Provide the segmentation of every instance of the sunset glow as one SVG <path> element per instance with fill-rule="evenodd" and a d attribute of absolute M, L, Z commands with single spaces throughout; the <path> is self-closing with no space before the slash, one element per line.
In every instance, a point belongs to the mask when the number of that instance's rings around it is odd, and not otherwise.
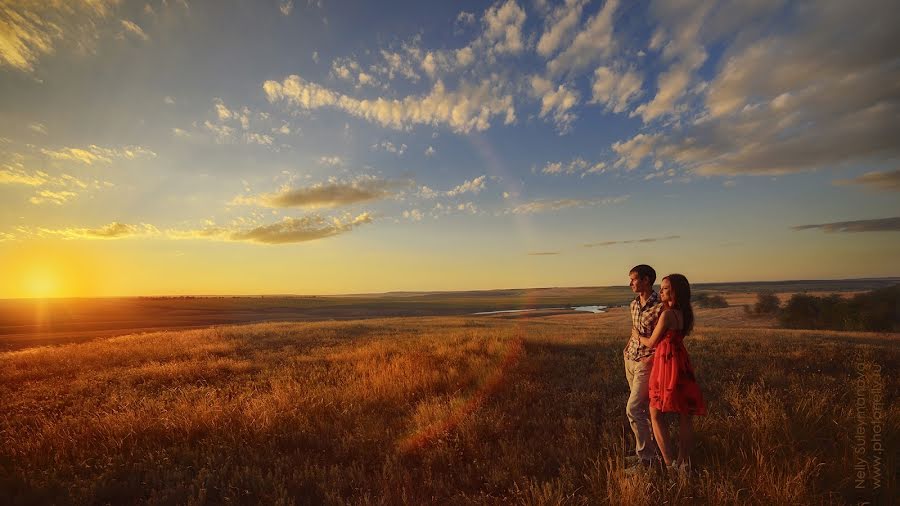
<path fill-rule="evenodd" d="M 629 267 L 646 261 L 662 272 L 680 271 L 696 282 L 900 276 L 900 170 L 897 9 L 888 2 L 671 2 L 504 0 L 493 2 L 243 2 L 94 0 L 69 2 L 4 2 L 0 7 L 0 202 L 0 298 L 185 294 L 321 294 L 626 284 Z"/>

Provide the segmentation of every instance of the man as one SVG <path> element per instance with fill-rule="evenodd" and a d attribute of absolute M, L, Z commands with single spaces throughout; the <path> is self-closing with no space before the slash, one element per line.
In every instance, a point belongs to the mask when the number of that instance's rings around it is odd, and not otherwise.
<path fill-rule="evenodd" d="M 624 362 L 626 378 L 631 391 L 626 406 L 626 413 L 635 438 L 636 455 L 626 459 L 627 463 L 649 466 L 658 458 L 659 451 L 655 441 L 652 437 L 652 431 L 649 419 L 649 380 L 655 348 L 648 348 L 640 343 L 639 337 L 650 337 L 662 311 L 662 305 L 658 295 L 652 288 L 656 278 L 656 272 L 652 267 L 642 264 L 634 267 L 629 273 L 631 290 L 637 295 L 630 305 L 632 320 L 631 336 L 624 350 Z"/>

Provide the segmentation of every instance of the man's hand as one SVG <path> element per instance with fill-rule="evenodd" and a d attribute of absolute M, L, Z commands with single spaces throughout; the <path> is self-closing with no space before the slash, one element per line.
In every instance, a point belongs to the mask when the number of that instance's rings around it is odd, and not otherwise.
<path fill-rule="evenodd" d="M 640 337 L 637 331 L 633 326 L 632 328 L 631 337 L 634 338 L 638 338 Z"/>

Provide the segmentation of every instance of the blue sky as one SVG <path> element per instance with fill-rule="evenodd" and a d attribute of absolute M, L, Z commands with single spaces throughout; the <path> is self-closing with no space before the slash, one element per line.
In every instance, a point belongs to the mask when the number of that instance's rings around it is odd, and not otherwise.
<path fill-rule="evenodd" d="M 0 295 L 129 295 L 149 293 L 319 293 L 620 284 L 634 263 L 653 262 L 660 271 L 682 271 L 695 281 L 898 276 L 900 113 L 900 17 L 888 2 L 685 1 L 307 2 L 82 0 L 5 2 L 0 10 L 0 195 L 6 210 L 0 218 L 0 250 L 9 284 Z"/>

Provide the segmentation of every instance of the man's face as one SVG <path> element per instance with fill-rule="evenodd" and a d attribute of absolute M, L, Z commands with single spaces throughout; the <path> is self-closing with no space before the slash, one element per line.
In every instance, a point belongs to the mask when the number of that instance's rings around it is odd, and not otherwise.
<path fill-rule="evenodd" d="M 630 279 L 630 283 L 629 285 L 633 292 L 637 294 L 648 291 L 651 287 L 650 286 L 649 278 L 640 278 L 636 272 L 631 272 L 629 275 Z"/>

